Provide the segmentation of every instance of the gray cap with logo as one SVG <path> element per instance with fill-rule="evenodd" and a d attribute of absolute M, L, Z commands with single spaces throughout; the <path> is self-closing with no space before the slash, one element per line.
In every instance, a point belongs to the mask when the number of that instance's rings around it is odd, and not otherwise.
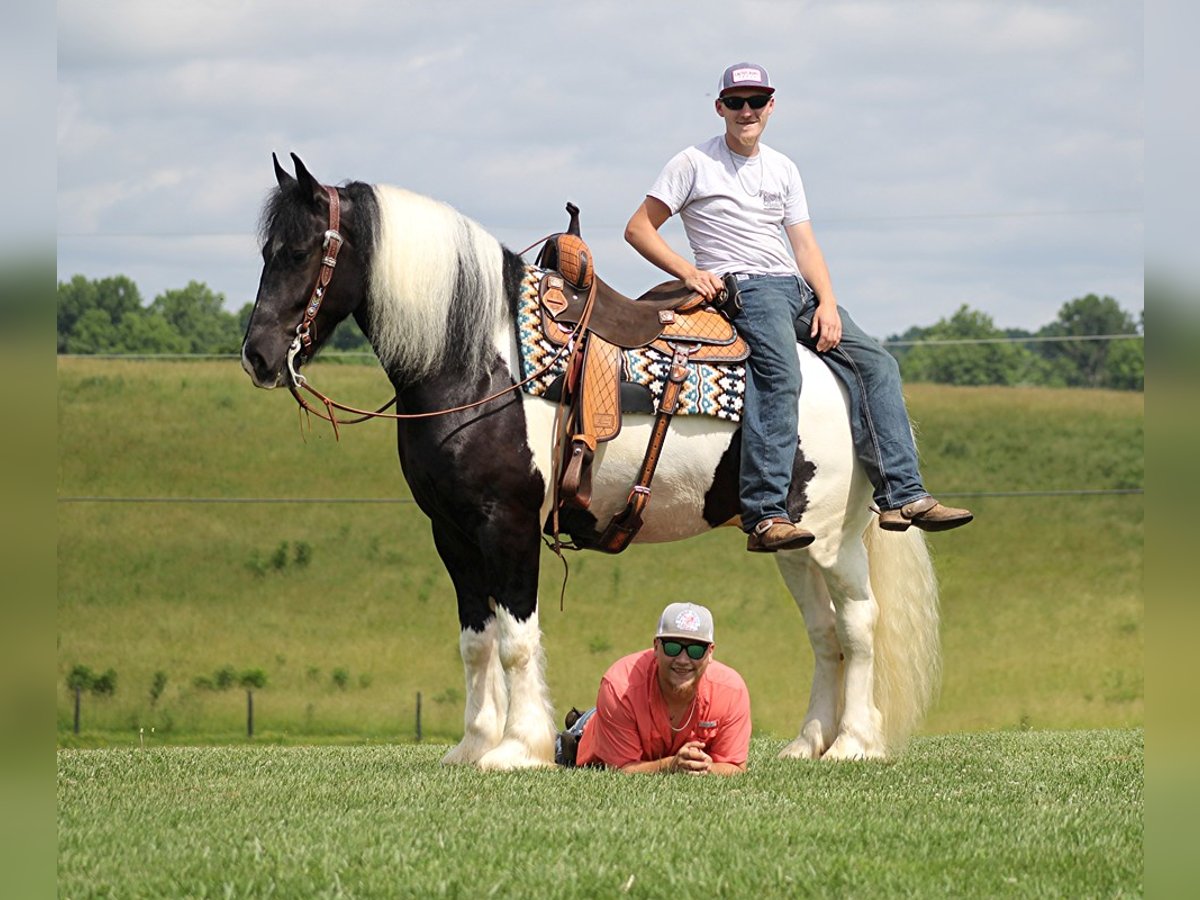
<path fill-rule="evenodd" d="M 742 62 L 729 66 L 724 71 L 719 86 L 718 97 L 723 96 L 729 91 L 739 89 L 757 89 L 770 94 L 775 91 L 766 69 L 759 65 L 748 62 Z"/>
<path fill-rule="evenodd" d="M 714 639 L 713 615 L 705 606 L 689 603 L 671 603 L 664 609 L 659 621 L 656 637 L 688 639 L 712 643 Z"/>

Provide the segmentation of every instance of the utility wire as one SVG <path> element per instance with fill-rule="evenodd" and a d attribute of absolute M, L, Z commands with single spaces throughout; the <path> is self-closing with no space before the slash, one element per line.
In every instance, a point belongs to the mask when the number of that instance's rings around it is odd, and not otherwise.
<path fill-rule="evenodd" d="M 1124 334 L 1092 335 L 1069 335 L 983 338 L 958 338 L 911 340 L 885 340 L 880 342 L 884 346 L 927 346 L 979 344 L 1026 343 L 1054 343 L 1134 339 L 1144 340 L 1144 335 L 1134 333 Z"/>
<path fill-rule="evenodd" d="M 1142 208 L 1117 207 L 1073 210 L 1040 210 L 1005 212 L 987 212 L 922 213 L 887 215 L 856 215 L 822 217 L 818 223 L 843 223 L 923 221 L 977 219 L 1014 219 L 1106 215 L 1141 215 L 1145 212 Z M 257 238 L 254 232 L 238 231 L 151 232 L 107 231 L 103 232 L 58 232 L 55 236 L 59 239 L 151 238 L 172 239 L 199 238 Z M 547 226 L 518 223 L 492 223 L 480 223 L 493 230 L 525 230 L 534 231 Z M 591 222 L 588 227 L 594 230 L 624 229 L 625 223 L 617 224 Z"/>
<path fill-rule="evenodd" d="M 1042 336 L 913 340 L 884 340 L 879 342 L 885 347 L 947 346 L 951 345 L 1023 343 L 1059 343 L 1116 340 L 1144 340 L 1144 335 L 1135 333 L 1127 334 Z M 240 360 L 240 354 L 168 353 L 107 353 L 85 354 L 60 353 L 57 357 L 69 359 L 139 360 L 205 359 Z M 323 351 L 318 358 L 337 359 L 363 358 L 368 359 L 375 355 L 370 351 Z"/>
<path fill-rule="evenodd" d="M 65 504 L 260 504 L 266 505 L 299 504 L 414 504 L 414 500 L 410 498 L 297 497 L 283 498 L 251 497 L 149 497 L 91 496 L 66 496 L 56 498 L 56 503 Z M 939 492 L 939 496 L 948 497 L 993 498 L 1069 497 L 1144 495 L 1144 488 L 1127 488 L 1123 489 L 1080 489 L 1013 491 L 975 491 Z"/>

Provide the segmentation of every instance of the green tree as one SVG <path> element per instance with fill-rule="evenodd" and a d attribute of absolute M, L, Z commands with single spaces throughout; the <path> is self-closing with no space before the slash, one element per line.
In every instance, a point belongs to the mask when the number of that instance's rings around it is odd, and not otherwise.
<path fill-rule="evenodd" d="M 351 316 L 339 323 L 327 344 L 328 349 L 340 352 L 371 352 L 372 348 L 366 337 Z"/>
<path fill-rule="evenodd" d="M 68 282 L 59 282 L 57 296 L 57 352 L 73 352 L 90 353 L 110 351 L 115 343 L 117 331 L 127 316 L 137 314 L 141 309 L 141 296 L 135 282 L 122 275 L 91 281 L 80 275 L 76 275 Z"/>
<path fill-rule="evenodd" d="M 1104 379 L 1106 386 L 1114 389 L 1140 391 L 1144 390 L 1144 342 L 1141 338 L 1112 341 L 1108 349 Z"/>
<path fill-rule="evenodd" d="M 192 280 L 184 289 L 169 290 L 157 296 L 149 308 L 151 312 L 160 315 L 183 340 L 188 353 L 237 353 L 240 348 L 242 334 L 237 316 L 224 309 L 224 295 L 213 291 L 204 283 Z"/>
<path fill-rule="evenodd" d="M 96 675 L 87 665 L 75 665 L 66 678 L 67 687 L 74 692 L 74 714 L 73 729 L 75 734 L 79 734 L 81 723 L 81 698 L 83 693 L 90 692 L 99 696 L 111 696 L 116 690 L 117 675 L 114 669 L 110 668 L 100 675 Z"/>
<path fill-rule="evenodd" d="M 93 307 L 83 311 L 73 324 L 71 332 L 64 339 L 60 339 L 59 348 L 60 352 L 80 354 L 90 354 L 112 352 L 116 346 L 118 330 L 107 311 L 97 307 Z"/>
<path fill-rule="evenodd" d="M 168 680 L 168 676 L 164 671 L 158 670 L 154 674 L 149 693 L 151 706 L 155 706 L 165 690 Z"/>
<path fill-rule="evenodd" d="M 902 375 L 906 380 L 966 385 L 1009 385 L 1029 380 L 1034 367 L 1034 360 L 1029 352 L 1017 344 L 998 342 L 1006 336 L 994 324 L 991 317 L 964 304 L 953 315 L 922 331 L 921 339 L 930 342 L 912 347 L 900 360 Z M 996 343 L 955 343 L 955 341 L 996 340 Z M 937 346 L 937 341 L 946 341 L 945 345 Z"/>
<path fill-rule="evenodd" d="M 242 672 L 238 678 L 238 684 L 246 691 L 247 703 L 247 737 L 252 738 L 254 734 L 254 715 L 253 696 L 254 690 L 264 688 L 267 683 L 267 677 L 263 669 L 250 669 Z"/>
<path fill-rule="evenodd" d="M 1137 364 L 1127 349 L 1113 351 L 1114 345 L 1122 342 L 1106 340 L 1065 340 L 1039 344 L 1040 353 L 1063 378 L 1067 385 L 1093 387 L 1116 387 L 1109 361 L 1110 352 L 1117 352 L 1123 359 L 1118 368 Z M 1038 336 L 1052 337 L 1083 338 L 1094 336 L 1137 333 L 1137 327 L 1132 317 L 1112 297 L 1090 294 L 1065 303 L 1060 310 L 1056 321 L 1042 328 Z M 1128 385 L 1137 381 L 1136 377 L 1127 372 L 1117 371 L 1118 380 Z"/>
<path fill-rule="evenodd" d="M 183 353 L 188 351 L 187 343 L 172 327 L 164 317 L 151 311 L 143 309 L 125 316 L 116 332 L 113 352 L 140 354 L 171 353 Z"/>

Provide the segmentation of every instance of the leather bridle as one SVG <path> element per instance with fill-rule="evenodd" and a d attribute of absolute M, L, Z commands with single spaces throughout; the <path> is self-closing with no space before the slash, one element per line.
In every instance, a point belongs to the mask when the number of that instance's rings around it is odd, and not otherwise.
<path fill-rule="evenodd" d="M 313 342 L 312 327 L 337 264 L 337 257 L 345 240 L 339 232 L 340 220 L 340 200 L 337 190 L 330 186 L 324 186 L 329 198 L 329 226 L 324 235 L 323 248 L 324 254 L 301 321 L 296 328 L 296 334 L 289 347 L 287 358 L 288 373 L 293 385 L 303 386 L 306 379 L 295 370 L 294 360 L 301 352 L 310 350 Z"/>
<path fill-rule="evenodd" d="M 329 226 L 324 235 L 323 249 L 324 255 L 301 320 L 287 352 L 286 363 L 290 391 L 301 409 L 331 423 L 335 438 L 339 437 L 338 425 L 355 424 L 374 418 L 382 418 L 399 420 L 431 418 L 476 408 L 520 388 L 549 371 L 567 353 L 569 370 L 577 353 L 577 341 L 569 341 L 542 367 L 522 381 L 472 403 L 430 412 L 405 414 L 384 412 L 397 401 L 395 397 L 374 411 L 363 410 L 335 401 L 312 386 L 295 368 L 296 357 L 312 348 L 313 342 L 313 325 L 328 289 L 344 239 L 340 232 L 340 199 L 336 188 L 324 184 L 329 200 Z M 324 410 L 311 406 L 300 393 L 301 388 L 321 402 Z M 358 418 L 339 419 L 334 410 L 350 413 Z M 582 325 L 590 311 L 594 290 L 589 297 Z M 582 326 L 576 330 L 583 333 Z"/>

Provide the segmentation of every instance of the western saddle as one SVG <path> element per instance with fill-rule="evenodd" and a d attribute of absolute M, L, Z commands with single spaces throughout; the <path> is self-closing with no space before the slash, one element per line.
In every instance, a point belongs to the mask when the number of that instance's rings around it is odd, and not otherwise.
<path fill-rule="evenodd" d="M 747 360 L 750 351 L 730 321 L 736 313 L 728 291 L 723 291 L 713 306 L 678 280 L 661 283 L 634 300 L 622 295 L 595 275 L 592 253 L 580 234 L 578 207 L 568 202 L 569 224 L 567 231 L 548 237 L 539 254 L 536 265 L 543 271 L 537 290 L 543 333 L 550 342 L 568 353 L 556 426 L 553 521 L 554 541 L 558 547 L 558 510 L 571 505 L 587 510 L 591 499 L 591 469 L 597 445 L 616 437 L 621 427 L 621 369 L 624 350 L 649 348 L 670 361 L 643 464 L 625 507 L 605 527 L 595 548 L 617 554 L 626 548 L 641 528 L 653 476 L 670 423 L 692 363 L 733 364 Z"/>

